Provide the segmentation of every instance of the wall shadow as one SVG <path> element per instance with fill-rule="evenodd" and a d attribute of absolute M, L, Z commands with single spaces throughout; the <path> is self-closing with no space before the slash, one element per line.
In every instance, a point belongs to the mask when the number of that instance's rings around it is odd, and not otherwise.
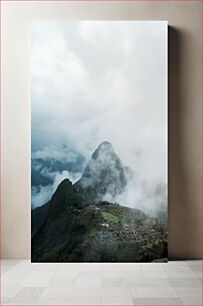
<path fill-rule="evenodd" d="M 174 28 L 169 26 L 168 29 L 168 253 L 169 259 L 177 259 L 177 249 L 178 245 L 176 245 L 177 241 L 176 236 L 177 231 L 181 230 L 180 227 L 184 226 L 183 222 L 180 215 L 177 219 L 176 213 L 177 215 L 182 201 L 178 201 L 178 189 L 181 188 L 179 176 L 180 176 L 180 165 L 181 161 L 180 154 L 180 117 L 181 101 L 179 84 L 180 76 L 180 62 L 181 58 L 180 47 L 180 33 Z"/>
<path fill-rule="evenodd" d="M 190 183 L 191 177 L 189 171 L 185 168 L 188 167 L 184 157 L 185 155 L 186 144 L 188 143 L 188 136 L 185 130 L 185 126 L 188 122 L 184 112 L 186 108 L 187 92 L 183 79 L 185 71 L 184 67 L 185 63 L 183 57 L 185 50 L 184 48 L 187 37 L 187 33 L 181 32 L 173 27 L 169 27 L 168 30 L 168 86 L 168 233 L 168 255 L 170 260 L 184 259 L 181 254 L 184 254 L 185 258 L 193 258 L 194 254 L 193 249 L 197 249 L 201 243 L 197 238 L 196 224 L 197 220 L 195 213 L 191 211 L 196 209 L 191 199 L 191 187 Z"/>

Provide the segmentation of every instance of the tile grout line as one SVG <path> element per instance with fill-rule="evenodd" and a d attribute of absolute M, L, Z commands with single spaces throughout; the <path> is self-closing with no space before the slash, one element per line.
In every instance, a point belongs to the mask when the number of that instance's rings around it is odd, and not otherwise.
<path fill-rule="evenodd" d="M 27 272 L 26 275 L 23 276 L 14 287 L 13 285 L 12 287 L 17 288 L 18 288 L 18 285 L 18 284 L 24 280 L 29 274 L 29 273 L 33 271 L 35 269 L 32 270 Z M 20 288 L 24 288 L 20 286 L 19 286 Z M 29 263 L 30 265 L 30 262 Z M 17 265 L 18 265 L 18 264 L 17 263 Z M 11 270 L 12 270 L 12 269 L 11 268 Z M 9 271 L 8 270 L 8 272 L 9 272 Z M 17 295 L 17 294 L 16 293 L 16 295 Z"/>
<path fill-rule="evenodd" d="M 32 305 L 36 305 L 36 304 L 43 294 L 46 289 L 48 285 L 44 287 L 43 286 L 44 290 L 41 294 L 37 299 L 35 303 Z M 51 280 L 53 280 L 54 277 L 59 269 L 59 267 L 58 267 L 52 277 L 49 282 L 50 284 Z M 38 266 L 39 266 L 39 265 L 38 264 Z"/>
<path fill-rule="evenodd" d="M 181 301 L 182 305 L 186 305 L 188 304 L 184 304 L 184 302 L 182 298 L 178 292 L 176 286 L 172 285 L 171 279 L 169 275 L 168 276 L 168 271 L 165 273 L 167 273 L 169 280 L 172 286 L 177 294 L 180 301 Z M 195 278 L 191 278 L 191 280 L 193 279 L 197 279 Z M 193 272 L 192 270 L 191 272 Z"/>
<path fill-rule="evenodd" d="M 104 263 L 102 263 L 102 275 L 101 288 L 101 306 L 103 305 L 102 293 L 103 289 L 103 267 Z"/>
<path fill-rule="evenodd" d="M 176 290 L 176 287 L 172 284 L 171 278 L 168 276 L 169 277 L 169 280 L 171 284 L 173 287 L 178 296 L 178 297 L 182 304 L 182 305 L 184 305 L 182 298 L 180 297 L 180 295 L 179 295 L 178 291 Z M 168 275 L 168 274 L 167 275 Z"/>

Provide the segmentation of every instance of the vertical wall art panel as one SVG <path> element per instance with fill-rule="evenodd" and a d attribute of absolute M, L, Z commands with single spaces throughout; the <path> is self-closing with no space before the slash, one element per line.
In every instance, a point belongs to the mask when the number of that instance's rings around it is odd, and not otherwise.
<path fill-rule="evenodd" d="M 85 21 L 57 22 L 41 21 L 33 24 L 32 31 L 32 183 L 32 262 L 148 262 L 167 261 L 167 21 Z"/>

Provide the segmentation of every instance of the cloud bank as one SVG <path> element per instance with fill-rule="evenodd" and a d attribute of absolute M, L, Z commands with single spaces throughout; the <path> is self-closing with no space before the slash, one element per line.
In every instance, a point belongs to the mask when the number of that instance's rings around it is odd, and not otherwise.
<path fill-rule="evenodd" d="M 111 142 L 116 152 L 125 165 L 129 166 L 135 173 L 141 187 L 146 181 L 148 185 L 167 183 L 167 34 L 166 36 L 167 26 L 165 22 L 119 21 L 95 21 L 63 22 L 37 21 L 32 28 L 32 153 L 38 155 L 46 147 L 65 144 L 79 152 L 88 160 L 98 144 L 105 140 Z M 136 190 L 134 185 L 132 189 L 132 200 L 136 193 L 140 193 L 140 198 L 144 198 L 144 189 Z"/>

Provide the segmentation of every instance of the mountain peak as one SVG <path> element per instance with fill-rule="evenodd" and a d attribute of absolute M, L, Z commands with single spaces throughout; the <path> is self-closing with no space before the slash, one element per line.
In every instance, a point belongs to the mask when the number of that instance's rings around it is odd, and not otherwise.
<path fill-rule="evenodd" d="M 114 154 L 115 156 L 115 153 L 113 147 L 110 142 L 106 141 L 103 141 L 97 148 L 92 155 L 92 159 L 98 159 L 96 158 L 101 157 Z"/>
<path fill-rule="evenodd" d="M 62 180 L 58 186 L 58 189 L 60 186 L 67 185 L 72 185 L 72 183 L 68 178 L 64 178 L 66 179 Z"/>
<path fill-rule="evenodd" d="M 109 149 L 113 150 L 112 144 L 111 143 L 107 141 L 103 141 L 98 147 L 98 149 Z"/>
<path fill-rule="evenodd" d="M 85 198 L 88 200 L 104 200 L 107 196 L 109 200 L 114 200 L 115 196 L 121 193 L 124 189 L 127 183 L 125 168 L 122 164 L 121 161 L 115 152 L 110 142 L 104 140 L 97 148 L 94 152 L 80 180 L 76 182 L 74 186 L 83 196 Z"/>
<path fill-rule="evenodd" d="M 71 181 L 68 179 L 64 179 L 58 186 L 51 199 L 49 202 L 49 207 L 46 224 L 47 223 L 48 224 L 54 220 L 57 219 L 60 214 L 62 214 L 69 209 L 74 207 L 75 208 L 79 208 L 83 207 L 84 203 L 83 199 L 80 196 L 76 191 L 73 186 Z"/>
<path fill-rule="evenodd" d="M 73 186 L 72 187 L 72 182 L 67 178 L 66 178 L 62 181 L 61 181 L 52 197 L 52 199 L 60 194 L 63 194 L 65 190 L 65 192 L 72 190 Z"/>

